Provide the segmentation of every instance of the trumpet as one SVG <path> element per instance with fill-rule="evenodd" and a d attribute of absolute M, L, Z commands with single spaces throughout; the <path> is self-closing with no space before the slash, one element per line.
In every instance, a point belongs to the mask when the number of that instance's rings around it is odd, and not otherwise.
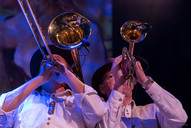
<path fill-rule="evenodd" d="M 131 20 L 133 21 L 128 21 L 124 23 L 120 29 L 120 33 L 122 37 L 125 41 L 129 43 L 129 50 L 125 47 L 123 47 L 122 52 L 122 57 L 121 68 L 123 72 L 123 74 L 128 82 L 128 86 L 132 86 L 131 87 L 136 84 L 136 78 L 134 70 L 135 68 L 136 60 L 134 56 L 133 57 L 134 47 L 135 43 L 139 43 L 140 42 L 146 37 L 148 30 L 152 28 L 148 23 L 142 23 L 138 21 L 135 21 Z M 128 60 L 129 64 L 129 66 L 127 70 L 124 65 L 125 65 L 125 60 Z"/>
<path fill-rule="evenodd" d="M 76 70 L 76 74 L 82 82 L 84 81 L 82 72 L 78 50 L 80 48 L 83 46 L 87 49 L 87 46 L 89 46 L 89 42 L 85 41 L 90 37 L 91 31 L 90 21 L 86 18 L 78 13 L 74 12 L 69 12 L 71 13 L 63 13 L 55 17 L 51 22 L 48 28 L 48 34 L 51 42 L 58 47 L 59 47 L 66 50 L 70 50 L 74 61 L 74 63 L 70 68 L 74 69 L 75 72 Z M 18 2 L 26 19 L 34 37 L 36 41 L 43 56 L 43 59 L 46 60 L 48 59 L 47 56 L 43 50 L 43 45 L 44 45 L 47 52 L 48 53 L 52 63 L 54 64 L 54 59 L 47 42 L 36 17 L 32 8 L 31 4 L 29 0 L 18 0 Z M 37 32 L 34 30 L 38 30 Z"/>

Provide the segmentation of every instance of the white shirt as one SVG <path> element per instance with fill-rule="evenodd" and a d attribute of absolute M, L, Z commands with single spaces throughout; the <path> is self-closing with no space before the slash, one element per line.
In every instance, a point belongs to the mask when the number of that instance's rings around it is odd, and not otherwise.
<path fill-rule="evenodd" d="M 1 95 L 0 100 L 0 128 L 9 128 L 13 126 L 15 128 L 94 128 L 95 124 L 100 121 L 104 113 L 106 112 L 105 105 L 98 96 L 96 91 L 94 90 L 89 86 L 85 85 L 85 93 L 79 94 L 72 94 L 73 93 L 68 90 L 64 92 L 52 94 L 52 95 L 44 92 L 41 94 L 37 93 L 33 93 L 27 97 L 23 103 L 19 106 L 19 108 L 13 111 L 9 112 L 4 112 L 1 108 L 7 93 Z M 56 103 L 55 105 L 53 114 L 48 114 L 48 112 L 50 108 L 49 106 L 52 101 Z M 65 95 L 67 94 L 71 94 L 72 95 Z"/>
<path fill-rule="evenodd" d="M 154 103 L 143 106 L 136 106 L 135 102 L 133 101 L 129 104 L 127 106 L 123 106 L 123 100 L 125 96 L 117 91 L 113 90 L 112 91 L 108 100 L 106 104 L 107 104 L 107 112 L 99 123 L 98 123 L 96 128 L 181 128 L 186 122 L 188 117 L 181 104 L 178 99 L 177 99 L 171 94 L 162 88 L 155 82 L 154 82 L 152 86 L 146 91 L 150 97 L 151 97 L 154 102 Z"/>

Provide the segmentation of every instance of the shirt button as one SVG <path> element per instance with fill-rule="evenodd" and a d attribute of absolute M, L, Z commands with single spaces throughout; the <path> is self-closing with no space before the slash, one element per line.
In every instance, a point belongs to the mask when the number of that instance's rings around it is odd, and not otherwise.
<path fill-rule="evenodd" d="M 122 101 L 122 98 L 120 98 L 119 101 Z"/>
<path fill-rule="evenodd" d="M 152 94 L 149 95 L 152 96 Z"/>
<path fill-rule="evenodd" d="M 48 121 L 49 120 L 52 118 L 48 117 Z"/>
<path fill-rule="evenodd" d="M 47 126 L 48 125 L 51 123 L 47 122 Z"/>

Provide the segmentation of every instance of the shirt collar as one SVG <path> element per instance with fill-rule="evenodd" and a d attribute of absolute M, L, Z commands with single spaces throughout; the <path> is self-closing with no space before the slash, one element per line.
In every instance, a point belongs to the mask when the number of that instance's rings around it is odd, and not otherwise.
<path fill-rule="evenodd" d="M 73 96 L 73 92 L 69 89 L 67 89 L 63 92 L 53 93 L 52 92 L 51 97 L 60 97 L 67 96 L 65 97 Z"/>
<path fill-rule="evenodd" d="M 134 100 L 133 100 L 126 106 L 131 106 L 131 108 L 137 107 L 136 106 L 136 104 Z"/>

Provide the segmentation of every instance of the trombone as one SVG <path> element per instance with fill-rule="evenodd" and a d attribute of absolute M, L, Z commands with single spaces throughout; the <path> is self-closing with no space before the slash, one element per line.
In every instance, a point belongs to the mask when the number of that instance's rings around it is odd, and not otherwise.
<path fill-rule="evenodd" d="M 129 50 L 125 47 L 123 47 L 122 52 L 122 58 L 121 67 L 124 75 L 126 79 L 127 81 L 128 79 L 128 86 L 132 86 L 131 87 L 136 84 L 136 77 L 134 71 L 135 66 L 136 62 L 136 60 L 134 56 L 133 55 L 134 47 L 135 43 L 139 43 L 140 42 L 146 37 L 148 30 L 152 28 L 148 23 L 142 23 L 138 21 L 131 20 L 124 23 L 120 29 L 120 33 L 122 37 L 125 41 L 129 43 Z M 129 68 L 128 70 L 124 68 L 125 60 L 128 60 L 129 64 Z"/>
<path fill-rule="evenodd" d="M 91 33 L 91 30 L 90 21 L 86 18 L 78 13 L 74 12 L 69 12 L 71 13 L 63 13 L 55 17 L 51 22 L 48 28 L 48 32 L 50 40 L 54 45 L 61 48 L 66 50 L 70 50 L 74 61 L 74 64 L 69 69 L 74 68 L 75 72 L 76 70 L 76 75 L 79 77 L 82 82 L 84 81 L 82 72 L 81 67 L 78 49 L 79 48 L 83 46 L 87 49 L 87 46 L 89 46 L 88 42 L 86 41 L 89 37 Z M 34 37 L 37 43 L 42 54 L 44 60 L 48 60 L 47 56 L 43 50 L 43 45 L 44 45 L 47 52 L 48 53 L 52 63 L 54 64 L 54 59 L 51 50 L 49 49 L 47 41 L 43 33 L 36 17 L 32 8 L 31 4 L 29 0 L 18 0 L 18 2 L 27 21 Z M 36 32 L 35 29 L 39 31 Z"/>

